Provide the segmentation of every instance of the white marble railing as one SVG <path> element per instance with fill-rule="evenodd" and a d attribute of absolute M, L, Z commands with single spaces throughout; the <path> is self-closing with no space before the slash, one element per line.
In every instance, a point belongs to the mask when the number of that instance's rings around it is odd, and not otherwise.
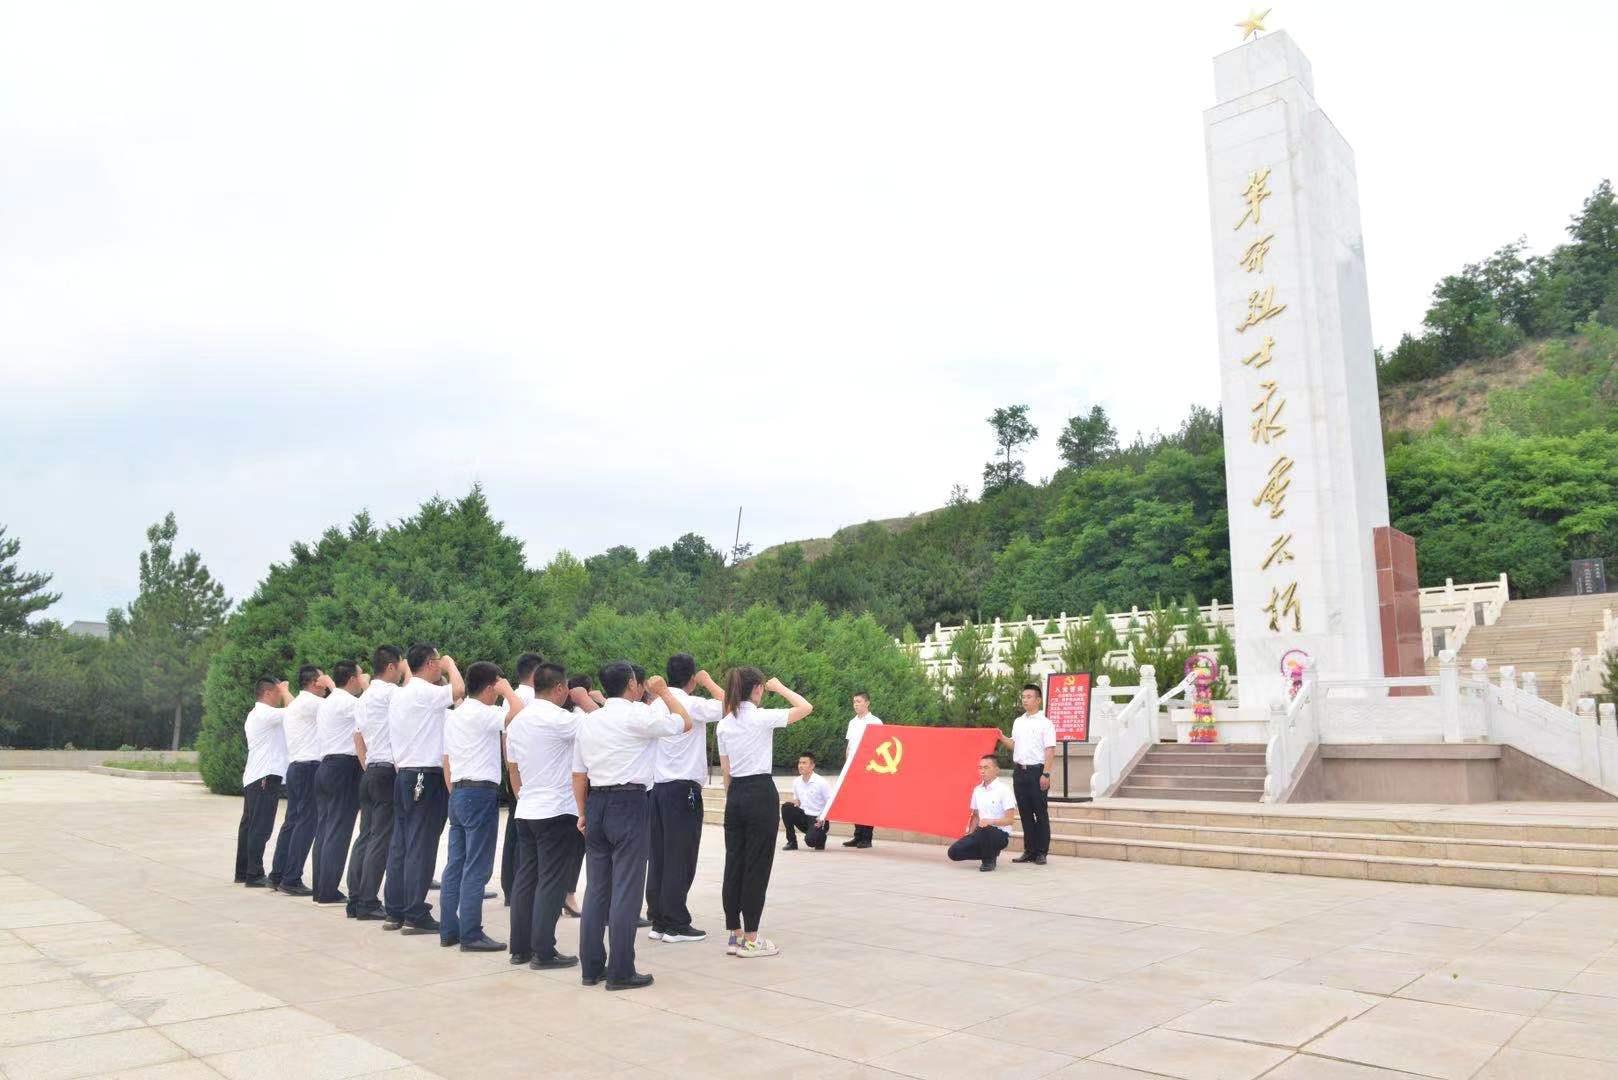
<path fill-rule="evenodd" d="M 1302 680 L 1297 690 L 1285 704 L 1271 708 L 1270 734 L 1266 747 L 1266 773 L 1263 802 L 1280 801 L 1290 789 L 1302 764 L 1311 750 L 1320 740 L 1318 716 L 1313 706 L 1315 675 L 1311 661 L 1306 660 Z"/>
<path fill-rule="evenodd" d="M 1562 678 L 1562 704 L 1564 708 L 1574 708 L 1580 699 L 1604 694 L 1607 657 L 1618 647 L 1618 620 L 1614 619 L 1611 609 L 1603 609 L 1602 629 L 1596 634 L 1593 651 L 1587 654 L 1583 648 L 1573 648 L 1570 652 L 1570 673 Z"/>
<path fill-rule="evenodd" d="M 1497 682 L 1489 682 L 1486 661 L 1476 659 L 1464 676 L 1451 650 L 1444 650 L 1437 676 L 1317 680 L 1307 670 L 1301 691 L 1284 706 L 1273 707 L 1266 757 L 1265 801 L 1279 800 L 1290 789 L 1311 746 L 1319 744 L 1486 742 L 1510 746 L 1614 794 L 1618 794 L 1618 730 L 1612 705 L 1597 709 L 1593 698 L 1581 698 L 1572 712 L 1539 698 L 1532 674 L 1525 674 L 1520 688 L 1513 667 L 1502 667 Z M 1393 696 L 1392 690 L 1420 691 Z"/>
<path fill-rule="evenodd" d="M 1506 574 L 1496 580 L 1462 585 L 1448 580 L 1444 586 L 1419 589 L 1425 658 L 1435 655 L 1435 633 L 1444 648 L 1458 651 L 1473 626 L 1494 624 L 1509 596 Z M 1053 618 L 1028 617 L 1014 623 L 997 618 L 976 628 L 987 636 L 985 643 L 989 675 L 1009 674 L 1008 658 L 1023 631 L 1033 631 L 1039 644 L 1029 672 L 1036 678 L 1062 670 L 1060 658 L 1068 629 L 1088 620 L 1063 612 Z M 964 626 L 937 624 L 922 641 L 901 646 L 918 658 L 930 675 L 942 680 L 958 674 L 959 664 L 951 654 L 955 638 Z M 1107 664 L 1132 670 L 1138 666 L 1131 633 L 1144 626 L 1151 612 L 1132 607 L 1128 612 L 1110 612 L 1105 617 L 1122 646 L 1106 656 Z M 1212 631 L 1222 627 L 1234 632 L 1235 608 L 1216 600 L 1197 609 L 1200 622 Z M 1189 627 L 1183 624 L 1173 628 L 1172 643 L 1183 643 Z"/>
<path fill-rule="evenodd" d="M 1131 687 L 1112 687 L 1109 676 L 1101 676 L 1092 690 L 1091 703 L 1091 722 L 1101 734 L 1093 757 L 1092 794 L 1098 797 L 1111 794 L 1137 755 L 1157 740 L 1158 702 L 1154 669 L 1149 665 L 1141 665 L 1139 685 Z M 1115 699 L 1126 695 L 1129 701 L 1120 708 Z"/>

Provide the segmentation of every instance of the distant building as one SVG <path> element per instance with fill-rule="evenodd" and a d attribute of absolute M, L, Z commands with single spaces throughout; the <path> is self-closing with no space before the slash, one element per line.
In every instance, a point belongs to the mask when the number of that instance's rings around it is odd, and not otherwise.
<path fill-rule="evenodd" d="M 104 640 L 109 638 L 109 628 L 107 623 L 103 621 L 76 620 L 66 627 L 66 632 L 71 635 L 99 638 Z"/>

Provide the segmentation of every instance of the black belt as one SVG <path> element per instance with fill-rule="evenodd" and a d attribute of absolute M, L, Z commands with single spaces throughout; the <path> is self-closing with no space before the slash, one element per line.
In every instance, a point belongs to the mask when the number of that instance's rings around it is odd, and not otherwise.
<path fill-rule="evenodd" d="M 498 782 L 482 780 L 458 780 L 453 782 L 452 788 L 455 790 L 470 789 L 497 789 L 499 786 Z"/>
<path fill-rule="evenodd" d="M 635 783 L 626 783 L 617 785 L 591 786 L 590 792 L 611 793 L 615 792 L 628 791 L 643 793 L 647 790 L 645 784 Z"/>
<path fill-rule="evenodd" d="M 323 763 L 331 761 L 339 761 L 346 758 L 355 761 L 357 764 L 358 759 L 356 754 L 350 753 L 334 753 L 326 755 L 321 759 Z"/>
<path fill-rule="evenodd" d="M 379 769 L 383 768 L 396 769 L 394 762 L 371 762 L 366 765 L 367 770 L 374 769 Z"/>
<path fill-rule="evenodd" d="M 1043 770 L 1043 764 L 1022 764 L 1014 763 L 1014 770 L 1021 770 L 1036 769 Z"/>
<path fill-rule="evenodd" d="M 400 767 L 404 771 L 410 771 L 419 773 L 442 774 L 443 770 L 441 766 L 427 766 L 405 767 Z"/>

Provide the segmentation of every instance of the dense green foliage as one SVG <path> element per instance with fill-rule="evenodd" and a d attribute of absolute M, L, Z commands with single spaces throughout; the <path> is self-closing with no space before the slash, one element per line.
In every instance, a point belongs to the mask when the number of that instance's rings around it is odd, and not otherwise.
<path fill-rule="evenodd" d="M 1602 180 L 1567 226 L 1569 241 L 1545 256 L 1526 255 L 1522 239 L 1503 246 L 1483 262 L 1468 264 L 1457 274 L 1446 276 L 1434 289 L 1432 303 L 1424 318 L 1425 334 L 1407 335 L 1379 363 L 1379 381 L 1385 386 L 1429 378 L 1466 363 L 1503 355 L 1527 340 L 1565 335 L 1591 320 L 1618 327 L 1618 204 L 1610 181 Z"/>

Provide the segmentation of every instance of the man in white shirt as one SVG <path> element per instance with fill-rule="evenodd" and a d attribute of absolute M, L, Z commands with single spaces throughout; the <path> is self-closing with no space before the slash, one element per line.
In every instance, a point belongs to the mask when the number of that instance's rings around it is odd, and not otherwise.
<path fill-rule="evenodd" d="M 449 708 L 465 695 L 465 685 L 453 658 L 439 655 L 434 645 L 416 644 L 406 654 L 412 677 L 390 697 L 387 729 L 397 765 L 394 792 L 395 818 L 384 885 L 384 930 L 401 930 L 413 934 L 437 934 L 440 928 L 426 899 L 436 860 L 437 847 L 448 816 L 448 791 L 443 773 L 444 728 Z"/>
<path fill-rule="evenodd" d="M 503 952 L 507 946 L 488 937 L 482 927 L 482 901 L 492 869 L 499 826 L 498 798 L 502 768 L 502 745 L 506 727 L 523 708 L 523 702 L 495 664 L 482 661 L 471 664 L 466 675 L 466 697 L 447 716 L 444 738 L 444 775 L 450 787 L 448 859 L 442 876 L 440 944 L 446 948 L 458 944 L 463 952 Z"/>
<path fill-rule="evenodd" d="M 542 662 L 532 673 L 533 703 L 521 711 L 507 730 L 508 776 L 517 797 L 516 871 L 513 886 L 510 929 L 510 962 L 538 970 L 570 967 L 578 963 L 578 958 L 557 951 L 555 928 L 584 849 L 573 791 L 572 770 L 574 739 L 582 716 L 595 707 L 584 690 L 570 692 L 566 670 L 559 664 Z M 588 703 L 588 709 L 572 711 L 565 707 L 574 693 Z"/>
<path fill-rule="evenodd" d="M 334 665 L 332 676 L 335 687 L 322 702 L 317 712 L 317 742 L 321 757 L 316 776 L 317 812 L 313 864 L 313 901 L 318 904 L 344 903 L 348 898 L 338 890 L 358 808 L 361 771 L 354 742 L 360 697 L 369 681 L 353 660 L 342 660 Z"/>
<path fill-rule="evenodd" d="M 947 856 L 953 861 L 979 860 L 981 872 L 994 871 L 999 853 L 1009 844 L 1011 827 L 1016 815 L 1013 796 L 998 782 L 999 770 L 995 755 L 984 755 L 979 766 L 979 784 L 974 787 L 970 800 L 971 814 L 965 835 L 951 844 Z"/>
<path fill-rule="evenodd" d="M 581 982 L 588 987 L 605 980 L 609 991 L 650 986 L 653 977 L 635 971 L 635 934 L 644 891 L 649 838 L 647 793 L 654 779 L 657 739 L 692 730 L 693 723 L 683 704 L 670 693 L 664 678 L 653 676 L 643 688 L 627 660 L 604 666 L 599 676 L 607 702 L 579 727 L 574 743 L 573 782 L 576 806 L 586 841 L 587 882 L 580 932 Z M 657 710 L 640 701 L 647 689 L 660 699 L 668 711 Z M 610 957 L 605 941 L 610 935 Z"/>
<path fill-rule="evenodd" d="M 723 713 L 723 691 L 705 670 L 699 671 L 690 653 L 680 653 L 668 658 L 666 674 L 670 694 L 683 704 L 692 721 L 691 730 L 658 741 L 650 806 L 651 830 L 646 895 L 647 916 L 652 925 L 647 936 L 669 943 L 704 941 L 706 933 L 693 927 L 687 900 L 696 870 L 704 815 L 702 788 L 708 776 L 707 725 L 718 722 Z M 700 685 L 711 697 L 694 697 L 691 692 Z M 661 701 L 652 707 L 663 710 Z"/>
<path fill-rule="evenodd" d="M 816 762 L 812 753 L 806 751 L 797 759 L 798 776 L 794 779 L 792 801 L 781 806 L 781 814 L 786 836 L 784 851 L 793 851 L 798 849 L 796 830 L 803 832 L 805 845 L 812 850 L 825 850 L 829 827 L 823 816 L 831 800 L 832 792 L 829 783 L 814 771 Z"/>
<path fill-rule="evenodd" d="M 855 693 L 852 698 L 853 716 L 848 723 L 845 735 L 846 745 L 846 755 L 851 757 L 857 751 L 867 726 L 882 726 L 882 720 L 870 711 L 870 698 L 868 692 L 862 690 Z M 874 826 L 857 824 L 851 839 L 841 845 L 849 848 L 866 849 L 873 847 Z"/>
<path fill-rule="evenodd" d="M 501 846 L 501 890 L 505 906 L 510 907 L 513 901 L 517 849 L 519 845 L 516 823 L 516 794 L 509 784 L 509 777 L 504 767 L 510 760 L 503 743 L 503 764 L 501 797 L 506 801 L 508 810 Z M 534 681 L 537 669 L 545 660 L 538 652 L 526 652 L 519 656 L 515 666 L 514 689 L 525 707 L 533 703 L 535 699 Z"/>
<path fill-rule="evenodd" d="M 1045 865 L 1049 847 L 1050 829 L 1048 806 L 1048 791 L 1056 744 L 1055 728 L 1042 710 L 1042 693 L 1037 683 L 1027 683 L 1020 694 L 1023 714 L 1014 721 L 1011 735 L 999 734 L 1001 744 L 1011 747 L 1014 767 L 1013 786 L 1019 816 L 1023 825 L 1023 852 L 1013 862 Z"/>
<path fill-rule="evenodd" d="M 268 885 L 263 863 L 264 849 L 274 826 L 287 759 L 283 725 L 287 707 L 293 699 L 286 683 L 265 675 L 256 681 L 254 689 L 255 703 L 244 721 L 247 756 L 242 778 L 243 810 L 238 830 L 235 881 L 249 888 L 262 888 Z"/>
<path fill-rule="evenodd" d="M 295 896 L 309 896 L 313 891 L 303 883 L 303 869 L 313 842 L 316 820 L 315 780 L 320 758 L 316 724 L 319 706 L 333 686 L 332 680 L 315 665 L 307 664 L 298 669 L 299 693 L 290 705 L 283 724 L 288 754 L 288 764 L 285 781 L 287 807 L 285 818 L 277 835 L 275 851 L 268 879 L 272 890 Z"/>
<path fill-rule="evenodd" d="M 353 744 L 364 775 L 361 782 L 359 830 L 349 857 L 347 916 L 364 921 L 380 921 L 385 918 L 379 896 L 394 827 L 396 767 L 388 728 L 388 712 L 391 699 L 408 672 L 399 648 L 384 644 L 373 651 L 372 677 L 359 699 Z"/>

